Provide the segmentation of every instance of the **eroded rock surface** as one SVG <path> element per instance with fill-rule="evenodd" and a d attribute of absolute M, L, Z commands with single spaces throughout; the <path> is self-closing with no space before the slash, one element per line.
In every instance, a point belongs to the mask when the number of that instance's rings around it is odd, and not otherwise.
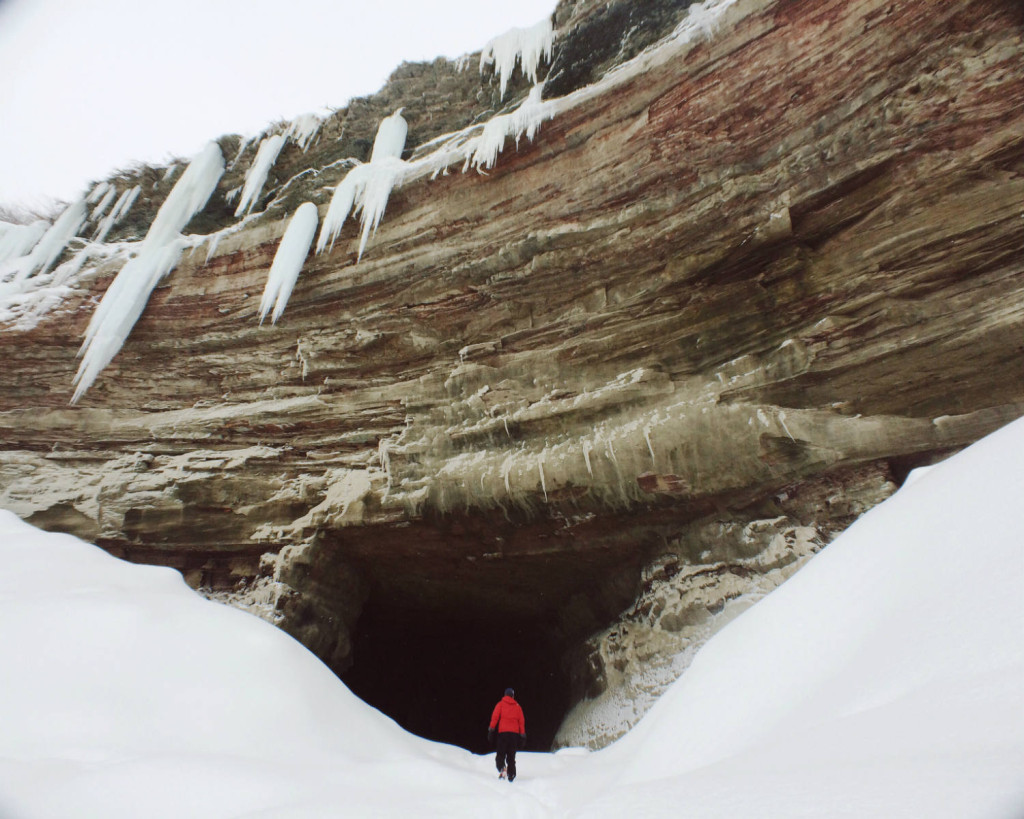
<path fill-rule="evenodd" d="M 42 526 L 77 533 L 126 558 L 177 566 L 194 585 L 251 594 L 340 673 L 353 663 L 351 633 L 367 603 L 403 616 L 530 623 L 530 637 L 575 660 L 576 695 L 632 685 L 630 665 L 666 666 L 721 605 L 774 584 L 869 502 L 822 495 L 819 488 L 865 469 L 871 486 L 892 488 L 911 466 L 940 458 L 1024 413 L 1024 12 L 1017 0 L 800 0 L 738 0 L 713 36 L 664 42 L 574 97 L 531 143 L 508 144 L 490 174 L 453 173 L 400 188 L 358 265 L 356 230 L 349 224 L 331 252 L 309 258 L 280 323 L 258 325 L 258 299 L 286 221 L 287 190 L 265 217 L 221 240 L 213 256 L 188 255 L 156 292 L 124 348 L 77 407 L 69 407 L 77 350 L 95 300 L 117 269 L 103 264 L 31 329 L 0 332 L 0 505 Z M 294 184 L 325 208 L 324 187 L 338 180 L 299 172 Z M 560 6 L 563 44 L 594 4 Z M 468 93 L 458 116 L 471 121 L 495 103 Z M 402 104 L 417 124 L 417 101 L 391 90 L 380 115 Z M 625 650 L 615 636 L 626 624 L 648 635 Z M 468 79 L 437 66 L 452 88 Z M 625 620 L 579 648 L 626 609 Z"/>

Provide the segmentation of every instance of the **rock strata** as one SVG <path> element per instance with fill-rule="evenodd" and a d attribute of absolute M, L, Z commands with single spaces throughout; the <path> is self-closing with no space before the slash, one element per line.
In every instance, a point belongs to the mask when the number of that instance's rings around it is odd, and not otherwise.
<path fill-rule="evenodd" d="M 338 160 L 323 137 L 314 154 L 284 154 L 266 214 L 221 239 L 212 254 L 188 254 L 154 294 L 124 348 L 78 405 L 69 406 L 78 345 L 94 304 L 118 269 L 113 258 L 85 271 L 54 311 L 0 333 L 0 504 L 39 525 L 82 535 L 129 559 L 175 566 L 195 585 L 251 595 L 341 674 L 354 664 L 353 631 L 366 607 L 417 620 L 524 624 L 522 634 L 571 666 L 554 670 L 566 702 L 616 688 L 611 668 L 670 664 L 688 630 L 706 629 L 705 612 L 773 584 L 861 510 L 885 496 L 912 466 L 940 458 L 1024 413 L 1024 14 L 1016 0 L 799 0 L 736 0 L 712 34 L 665 39 L 571 96 L 531 142 L 509 143 L 489 174 L 445 173 L 394 190 L 384 220 L 357 265 L 357 231 L 348 224 L 331 252 L 309 258 L 279 324 L 257 324 L 258 298 L 287 220 L 289 184 L 324 210 Z M 576 48 L 593 3 L 560 6 L 558 47 Z M 403 68 L 368 121 L 404 105 L 414 131 L 426 121 L 401 84 Z M 649 635 L 626 651 L 608 626 L 622 612 Z M 474 93 L 463 94 L 452 128 L 494 109 Z M 483 81 L 437 64 L 437 87 Z M 211 203 L 206 230 L 218 229 L 228 206 L 221 190 Z M 601 724 L 590 734 L 573 727 L 573 742 L 608 734 Z M 373 142 L 368 123 L 350 138 Z"/>

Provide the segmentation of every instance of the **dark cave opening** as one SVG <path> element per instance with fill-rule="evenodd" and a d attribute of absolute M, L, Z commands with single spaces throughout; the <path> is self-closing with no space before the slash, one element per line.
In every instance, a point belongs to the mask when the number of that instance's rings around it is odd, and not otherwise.
<path fill-rule="evenodd" d="M 353 632 L 353 666 L 341 677 L 355 695 L 397 721 L 404 729 L 427 739 L 457 745 L 476 753 L 488 752 L 487 729 L 492 710 L 507 687 L 513 687 L 525 713 L 528 740 L 526 750 L 549 751 L 560 723 L 570 706 L 570 680 L 563 666 L 563 651 L 551 638 L 551 624 L 540 619 L 526 620 L 475 616 L 456 618 L 427 611 L 401 611 L 369 601 Z"/>
<path fill-rule="evenodd" d="M 463 747 L 475 753 L 488 752 L 487 729 L 492 709 L 509 686 L 525 711 L 529 751 L 548 751 L 571 705 L 588 692 L 587 658 L 581 648 L 587 637 L 612 623 L 637 596 L 644 557 L 661 541 L 590 515 L 567 525 L 565 518 L 510 517 L 498 511 L 489 515 L 445 515 L 415 525 L 341 531 L 323 539 L 322 546 L 339 578 L 355 576 L 364 592 L 355 623 L 348 617 L 346 657 L 338 675 L 356 695 L 420 737 Z"/>

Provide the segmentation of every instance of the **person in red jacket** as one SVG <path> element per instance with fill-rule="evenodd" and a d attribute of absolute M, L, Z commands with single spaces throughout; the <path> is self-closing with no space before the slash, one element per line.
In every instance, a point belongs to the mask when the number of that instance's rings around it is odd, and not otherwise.
<path fill-rule="evenodd" d="M 507 778 L 510 783 L 516 778 L 516 752 L 519 747 L 525 746 L 526 737 L 524 712 L 514 698 L 514 689 L 507 688 L 503 697 L 494 708 L 488 729 L 488 738 L 492 743 L 497 734 L 496 766 L 499 772 L 499 778 Z"/>

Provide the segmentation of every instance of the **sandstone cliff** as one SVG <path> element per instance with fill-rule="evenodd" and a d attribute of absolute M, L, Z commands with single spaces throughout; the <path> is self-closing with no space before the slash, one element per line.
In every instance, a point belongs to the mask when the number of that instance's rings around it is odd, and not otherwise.
<path fill-rule="evenodd" d="M 177 566 L 194 585 L 233 592 L 294 633 L 360 690 L 380 689 L 387 662 L 414 666 L 422 684 L 444 687 L 446 675 L 494 688 L 485 665 L 549 691 L 536 737 L 551 739 L 565 710 L 578 699 L 658 686 L 677 656 L 733 599 L 767 590 L 862 511 L 885 497 L 912 466 L 941 457 L 1024 413 L 1024 11 L 1016 0 L 736 0 L 710 30 L 673 36 L 688 3 L 562 3 L 547 95 L 561 101 L 532 141 L 508 142 L 492 170 L 425 177 L 393 191 L 384 220 L 357 264 L 358 231 L 349 224 L 330 253 L 309 256 L 282 320 L 259 325 L 258 299 L 288 216 L 302 200 L 324 209 L 350 155 L 365 160 L 378 119 L 405 105 L 413 157 L 438 135 L 484 121 L 502 106 L 494 79 L 443 61 L 401 68 L 379 96 L 352 104 L 325 123 L 313 148 L 284 150 L 251 220 L 236 230 L 230 193 L 256 149 L 249 145 L 189 231 L 219 238 L 184 259 L 157 290 L 121 352 L 79 404 L 69 407 L 78 346 L 95 301 L 117 271 L 117 256 L 103 256 L 71 280 L 59 306 L 0 331 L 0 505 L 46 528 L 73 531 L 126 558 Z M 145 168 L 119 184 L 144 182 L 140 206 L 111 239 L 139 240 L 174 174 Z M 444 730 L 401 712 L 402 696 L 379 693 L 381 706 L 425 734 Z M 603 715 L 565 741 L 614 735 Z M 229 160 L 241 141 L 220 140 Z M 517 74 L 513 104 L 528 87 Z M 449 666 L 424 671 L 441 654 Z"/>

